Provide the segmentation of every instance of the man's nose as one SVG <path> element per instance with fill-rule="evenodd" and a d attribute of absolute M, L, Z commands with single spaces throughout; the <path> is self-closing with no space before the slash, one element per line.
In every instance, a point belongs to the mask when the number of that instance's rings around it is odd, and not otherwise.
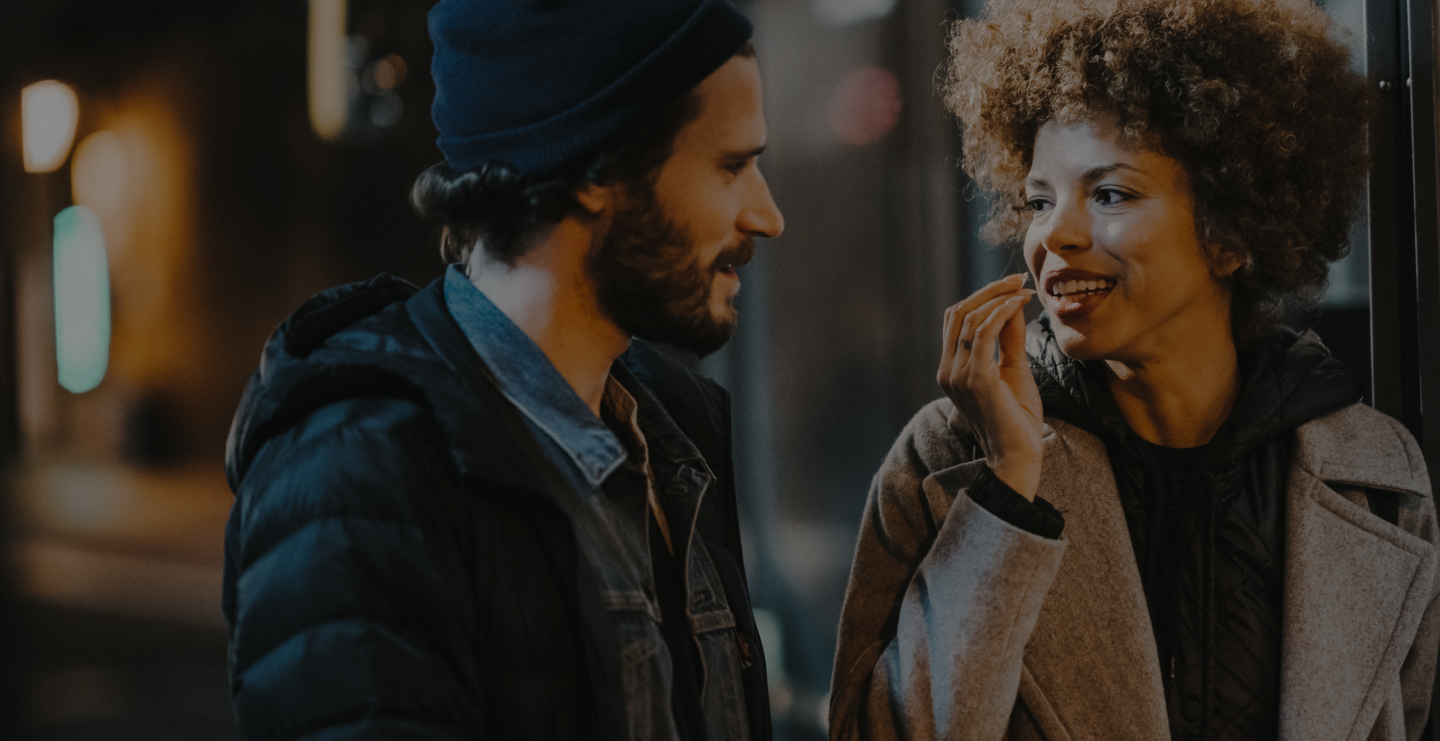
<path fill-rule="evenodd" d="M 738 228 L 752 237 L 776 238 L 784 231 L 784 218 L 774 201 L 764 177 L 757 173 L 756 183 L 752 188 L 746 205 L 740 215 Z"/>

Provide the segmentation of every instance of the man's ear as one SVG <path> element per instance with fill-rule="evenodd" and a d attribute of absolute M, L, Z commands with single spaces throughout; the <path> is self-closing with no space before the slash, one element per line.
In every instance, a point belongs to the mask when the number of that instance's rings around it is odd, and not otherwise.
<path fill-rule="evenodd" d="M 613 185 L 601 185 L 591 182 L 587 182 L 576 191 L 576 200 L 583 209 L 592 216 L 597 216 L 611 209 L 615 196 L 615 189 Z"/>

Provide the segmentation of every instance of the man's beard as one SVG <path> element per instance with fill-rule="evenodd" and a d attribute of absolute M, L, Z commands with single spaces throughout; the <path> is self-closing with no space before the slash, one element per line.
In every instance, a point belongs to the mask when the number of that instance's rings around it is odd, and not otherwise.
<path fill-rule="evenodd" d="M 703 358 L 721 348 L 734 333 L 737 319 L 732 302 L 726 316 L 715 316 L 709 309 L 715 277 L 722 266 L 738 267 L 752 259 L 755 248 L 751 237 L 723 250 L 711 263 L 702 265 L 691 234 L 667 216 L 650 186 L 643 186 L 621 196 L 609 224 L 593 243 L 586 261 L 601 312 L 626 334 L 692 351 Z"/>

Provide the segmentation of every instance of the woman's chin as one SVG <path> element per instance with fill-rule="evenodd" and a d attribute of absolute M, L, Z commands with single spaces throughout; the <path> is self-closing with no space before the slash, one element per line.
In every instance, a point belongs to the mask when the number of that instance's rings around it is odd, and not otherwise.
<path fill-rule="evenodd" d="M 1089 360 L 1100 359 L 1104 357 L 1103 343 L 1092 334 L 1083 333 L 1058 321 L 1052 323 L 1052 331 L 1060 350 L 1067 356 L 1075 360 Z"/>

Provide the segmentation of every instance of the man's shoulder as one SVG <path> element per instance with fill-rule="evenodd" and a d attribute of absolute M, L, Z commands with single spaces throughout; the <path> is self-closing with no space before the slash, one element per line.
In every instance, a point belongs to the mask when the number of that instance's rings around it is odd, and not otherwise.
<path fill-rule="evenodd" d="M 316 410 L 349 400 L 375 398 L 406 400 L 426 409 L 442 408 L 432 397 L 455 392 L 455 371 L 444 362 L 416 320 L 415 307 L 424 305 L 427 293 L 438 291 L 436 286 L 422 290 L 396 277 L 382 274 L 368 281 L 340 286 L 313 296 L 281 323 L 268 341 L 259 366 L 247 386 L 233 422 L 227 448 L 227 470 L 233 487 L 261 445 Z"/>

